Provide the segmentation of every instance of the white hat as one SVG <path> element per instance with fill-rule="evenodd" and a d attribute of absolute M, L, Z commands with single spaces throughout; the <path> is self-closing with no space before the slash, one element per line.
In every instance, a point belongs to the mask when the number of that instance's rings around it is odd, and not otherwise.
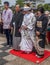
<path fill-rule="evenodd" d="M 45 11 L 45 14 L 49 14 L 49 11 Z"/>
<path fill-rule="evenodd" d="M 31 7 L 29 7 L 25 6 L 23 9 L 23 11 L 27 11 L 31 10 Z"/>

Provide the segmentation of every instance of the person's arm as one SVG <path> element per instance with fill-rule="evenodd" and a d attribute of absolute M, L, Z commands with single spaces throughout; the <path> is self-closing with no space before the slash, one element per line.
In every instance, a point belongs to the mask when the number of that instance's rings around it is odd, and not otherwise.
<path fill-rule="evenodd" d="M 22 14 L 20 14 L 19 22 L 18 27 L 20 29 L 23 21 L 24 15 Z"/>
<path fill-rule="evenodd" d="M 10 24 L 11 27 L 14 27 L 13 24 L 15 21 L 15 13 L 12 18 L 12 20 Z"/>
<path fill-rule="evenodd" d="M 1 20 L 2 18 L 2 22 L 3 22 L 4 16 L 4 10 L 2 13 Z"/>
<path fill-rule="evenodd" d="M 10 24 L 11 23 L 13 15 L 13 12 L 11 10 L 9 13 L 10 17 L 9 15 Z"/>
<path fill-rule="evenodd" d="M 35 28 L 36 19 L 34 15 L 32 19 L 31 18 L 31 23 L 27 26 L 29 30 L 33 30 L 31 29 Z"/>

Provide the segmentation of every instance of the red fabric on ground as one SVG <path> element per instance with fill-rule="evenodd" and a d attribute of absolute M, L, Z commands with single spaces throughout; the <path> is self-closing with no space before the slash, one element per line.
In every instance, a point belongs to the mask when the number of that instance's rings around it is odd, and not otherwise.
<path fill-rule="evenodd" d="M 46 50 L 45 49 L 45 54 L 43 58 L 38 58 L 34 55 L 37 55 L 35 53 L 27 54 L 26 54 L 21 51 L 19 51 L 11 50 L 10 53 L 16 56 L 18 56 L 25 59 L 35 63 L 40 63 L 50 56 L 50 52 Z"/>

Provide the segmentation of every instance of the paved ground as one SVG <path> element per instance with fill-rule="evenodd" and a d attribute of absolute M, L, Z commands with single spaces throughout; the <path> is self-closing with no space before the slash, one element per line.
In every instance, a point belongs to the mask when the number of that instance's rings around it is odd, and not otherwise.
<path fill-rule="evenodd" d="M 5 37 L 0 37 L 0 65 L 50 65 L 50 57 L 45 60 L 45 61 L 40 64 L 34 64 L 34 63 L 23 59 L 10 54 L 9 55 L 9 51 L 13 48 L 7 47 L 5 46 L 6 42 L 6 41 Z M 47 48 L 46 49 L 50 50 L 50 45 L 49 45 L 45 47 Z"/>

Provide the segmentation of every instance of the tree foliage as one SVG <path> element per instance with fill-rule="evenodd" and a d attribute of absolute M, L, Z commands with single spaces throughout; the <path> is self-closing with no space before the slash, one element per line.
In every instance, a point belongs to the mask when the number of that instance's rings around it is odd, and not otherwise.
<path fill-rule="evenodd" d="M 42 7 L 44 6 L 41 4 L 40 3 L 37 7 L 37 8 Z"/>
<path fill-rule="evenodd" d="M 45 5 L 39 4 L 37 7 L 37 8 L 42 7 L 44 7 L 45 11 L 47 10 L 50 11 L 50 5 L 48 4 L 43 4 Z"/>
<path fill-rule="evenodd" d="M 17 0 L 16 3 L 17 4 L 21 5 L 19 6 L 22 7 L 23 7 L 24 3 L 23 4 L 24 0 Z"/>
<path fill-rule="evenodd" d="M 1 0 L 0 0 L 0 4 L 1 4 Z"/>

